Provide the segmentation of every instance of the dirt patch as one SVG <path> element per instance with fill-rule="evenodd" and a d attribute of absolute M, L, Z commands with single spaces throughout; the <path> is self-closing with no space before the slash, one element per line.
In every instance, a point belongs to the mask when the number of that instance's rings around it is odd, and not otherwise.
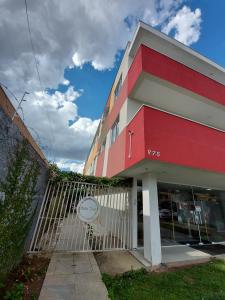
<path fill-rule="evenodd" d="M 21 262 L 18 267 L 13 270 L 8 277 L 2 288 L 0 288 L 0 299 L 4 299 L 8 293 L 7 299 L 17 299 L 30 300 L 34 300 L 38 299 L 40 292 L 50 260 L 49 258 L 40 256 L 34 256 L 30 257 L 28 256 L 24 256 Z M 21 294 L 24 296 L 15 297 L 16 294 Z"/>

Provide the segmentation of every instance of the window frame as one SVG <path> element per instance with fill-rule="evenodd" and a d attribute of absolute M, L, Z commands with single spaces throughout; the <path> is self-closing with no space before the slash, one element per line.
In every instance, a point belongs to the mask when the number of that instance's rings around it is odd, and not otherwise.
<path fill-rule="evenodd" d="M 119 118 L 118 116 L 115 122 L 114 122 L 112 127 L 111 128 L 111 143 L 110 143 L 111 145 L 115 142 L 117 137 L 119 134 Z"/>
<path fill-rule="evenodd" d="M 115 99 L 117 99 L 119 95 L 122 85 L 122 72 L 121 74 L 115 88 L 114 93 Z"/>
<path fill-rule="evenodd" d="M 100 152 L 103 152 L 105 150 L 106 144 L 106 138 L 105 138 L 102 143 L 101 145 Z"/>

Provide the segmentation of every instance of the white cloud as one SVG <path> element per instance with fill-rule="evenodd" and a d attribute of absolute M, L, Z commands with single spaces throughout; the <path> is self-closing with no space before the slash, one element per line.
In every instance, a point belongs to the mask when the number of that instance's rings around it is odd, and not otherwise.
<path fill-rule="evenodd" d="M 70 81 L 66 79 L 64 79 L 62 83 L 64 83 L 62 84 L 68 86 L 70 83 Z"/>
<path fill-rule="evenodd" d="M 62 159 L 72 159 L 81 160 L 85 159 L 88 150 L 90 146 L 100 120 L 92 120 L 89 118 L 79 117 L 78 110 L 75 100 L 81 96 L 81 92 L 76 91 L 71 85 L 64 94 L 58 91 L 51 95 L 47 93 L 37 92 L 28 96 L 27 97 L 26 105 L 23 105 L 23 110 L 26 117 L 27 126 L 35 129 L 35 135 L 37 135 L 42 147 L 46 152 L 49 158 L 55 161 Z"/>
<path fill-rule="evenodd" d="M 83 174 L 84 162 L 80 161 L 66 160 L 62 159 L 56 162 L 59 168 L 66 171 L 71 171 L 79 173 Z"/>
<path fill-rule="evenodd" d="M 181 4 L 186 0 L 126 0 L 122 1 L 116 0 L 112 1 L 100 0 L 93 1 L 85 0 L 77 0 L 75 5 L 73 0 L 60 1 L 56 0 L 49 1 L 43 0 L 40 6 L 36 0 L 29 0 L 28 5 L 28 10 L 31 23 L 32 34 L 41 77 L 44 88 L 57 88 L 59 82 L 64 82 L 64 69 L 73 64 L 80 67 L 86 62 L 90 62 L 93 67 L 100 70 L 113 67 L 117 51 L 124 48 L 131 37 L 139 18 L 154 26 L 164 26 L 164 31 L 168 33 L 175 27 L 176 33 L 176 38 L 190 45 L 198 39 L 200 30 L 199 26 L 200 10 L 191 11 L 187 6 L 180 10 Z M 24 1 L 0 0 L 0 38 L 1 42 L 0 53 L 0 80 L 11 87 L 16 92 L 22 94 L 24 90 L 32 91 L 40 89 L 30 45 L 25 14 Z M 125 20 L 129 19 L 129 27 Z M 165 26 L 169 21 L 169 25 Z"/>
<path fill-rule="evenodd" d="M 1 42 L 0 53 L 0 81 L 4 83 L 20 98 L 25 90 L 31 93 L 24 107 L 25 122 L 29 127 L 44 149 L 49 148 L 48 157 L 58 160 L 63 159 L 81 161 L 85 158 L 99 121 L 80 117 L 75 100 L 82 95 L 85 91 L 73 88 L 70 82 L 64 78 L 65 68 L 74 66 L 82 68 L 83 64 L 89 62 L 95 69 L 100 70 L 113 67 L 116 53 L 123 48 L 131 37 L 139 19 L 143 20 L 152 25 L 161 27 L 168 34 L 175 30 L 175 38 L 189 45 L 198 40 L 200 33 L 200 27 L 201 13 L 199 9 L 192 11 L 187 6 L 181 7 L 185 0 L 116 0 L 112 1 L 100 0 L 91 1 L 87 0 L 66 0 L 62 1 L 54 0 L 43 0 L 41 6 L 38 1 L 28 0 L 28 8 L 31 26 L 31 30 L 40 74 L 44 88 L 58 88 L 59 82 L 69 87 L 65 93 L 57 92 L 51 95 L 41 92 L 30 44 L 27 27 L 25 12 L 24 1 L 0 0 L 0 38 Z"/>
<path fill-rule="evenodd" d="M 82 65 L 86 62 L 84 61 L 86 60 L 82 59 L 81 58 L 77 52 L 75 52 L 72 58 L 73 62 L 76 67 L 80 67 L 81 69 Z"/>
<path fill-rule="evenodd" d="M 179 10 L 175 16 L 171 18 L 171 19 L 167 25 L 163 28 L 163 32 L 167 34 L 168 34 L 173 30 L 175 30 L 175 39 L 185 44 L 186 45 L 190 45 L 198 41 L 200 36 L 200 25 L 202 20 L 201 19 L 201 10 L 199 9 L 194 10 L 196 11 L 191 11 L 190 7 L 185 6 L 180 10 Z"/>

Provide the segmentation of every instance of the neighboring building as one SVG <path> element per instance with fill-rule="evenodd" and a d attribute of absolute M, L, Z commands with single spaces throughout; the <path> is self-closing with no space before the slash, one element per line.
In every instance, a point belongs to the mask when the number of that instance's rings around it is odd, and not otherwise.
<path fill-rule="evenodd" d="M 99 176 L 121 176 L 134 178 L 133 195 L 133 248 L 144 246 L 144 256 L 157 266 L 161 261 L 161 247 L 179 244 L 197 244 L 225 242 L 225 69 L 182 44 L 145 24 L 140 23 L 131 42 L 127 45 L 122 62 L 113 85 L 99 126 L 84 168 L 84 173 Z"/>
<path fill-rule="evenodd" d="M 40 167 L 40 171 L 36 187 L 37 193 L 33 201 L 33 207 L 37 207 L 36 212 L 30 234 L 28 238 L 27 244 L 29 244 L 29 241 L 32 235 L 32 233 L 43 198 L 48 177 L 48 163 L 44 155 L 32 136 L 24 123 L 21 119 L 18 114 L 15 115 L 15 109 L 3 89 L 0 86 L 0 180 L 4 180 L 7 174 L 8 168 L 7 170 L 9 159 L 9 154 L 14 152 L 15 147 L 17 143 L 22 141 L 26 139 L 30 147 L 30 150 L 32 154 L 38 162 Z M 13 118 L 14 115 L 16 116 Z"/>

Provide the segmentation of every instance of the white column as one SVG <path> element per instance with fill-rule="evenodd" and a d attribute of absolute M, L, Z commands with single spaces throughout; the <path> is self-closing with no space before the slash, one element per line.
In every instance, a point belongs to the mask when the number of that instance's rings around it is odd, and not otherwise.
<path fill-rule="evenodd" d="M 160 231 L 159 214 L 158 201 L 157 180 L 149 172 L 142 177 L 142 182 L 143 204 L 143 213 L 144 235 L 144 256 L 147 260 L 151 262 L 152 266 L 160 265 L 161 261 L 161 244 Z"/>
<path fill-rule="evenodd" d="M 135 178 L 133 178 L 133 183 L 131 196 L 132 206 L 132 248 L 135 249 L 137 248 L 137 225 L 138 227 L 137 220 L 137 179 Z"/>

